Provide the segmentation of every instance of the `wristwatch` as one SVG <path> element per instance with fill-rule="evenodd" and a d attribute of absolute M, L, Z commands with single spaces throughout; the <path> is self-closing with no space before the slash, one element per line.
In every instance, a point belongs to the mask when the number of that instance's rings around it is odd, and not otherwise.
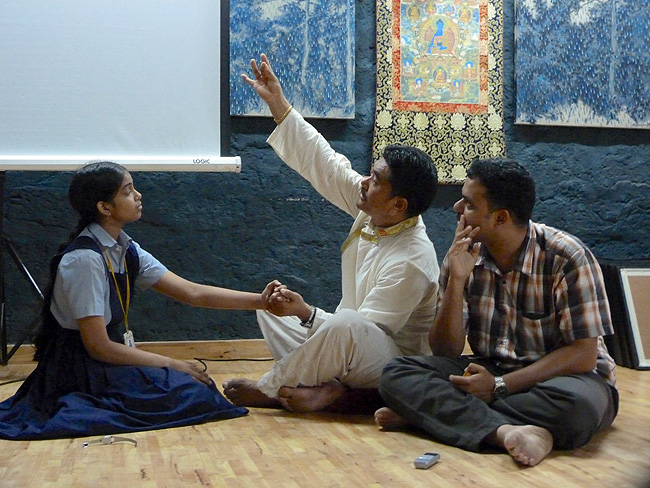
<path fill-rule="evenodd" d="M 493 394 L 496 399 L 502 399 L 508 396 L 508 390 L 505 382 L 501 376 L 494 376 L 494 387 Z"/>
<path fill-rule="evenodd" d="M 303 321 L 300 322 L 300 325 L 310 330 L 313 326 L 317 311 L 317 307 L 312 307 L 312 310 L 310 316 L 307 320 Z"/>

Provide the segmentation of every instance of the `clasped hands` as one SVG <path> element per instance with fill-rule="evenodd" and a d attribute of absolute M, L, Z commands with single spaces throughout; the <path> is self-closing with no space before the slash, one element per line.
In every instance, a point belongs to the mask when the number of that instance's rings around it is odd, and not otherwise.
<path fill-rule="evenodd" d="M 311 313 L 311 306 L 306 303 L 300 294 L 289 289 L 278 281 L 274 279 L 272 292 L 266 296 L 266 310 L 271 313 L 278 316 L 296 316 L 302 320 L 307 320 Z"/>

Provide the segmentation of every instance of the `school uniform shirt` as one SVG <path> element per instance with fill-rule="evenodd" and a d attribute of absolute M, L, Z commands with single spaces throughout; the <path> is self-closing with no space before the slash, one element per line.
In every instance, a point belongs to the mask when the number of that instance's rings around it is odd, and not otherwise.
<path fill-rule="evenodd" d="M 57 275 L 53 291 L 51 310 L 53 315 L 63 328 L 78 330 L 77 320 L 91 316 L 103 316 L 106 324 L 110 323 L 112 318 L 110 303 L 111 276 L 107 269 L 104 256 L 108 256 L 115 273 L 125 273 L 125 256 L 128 248 L 131 243 L 135 246 L 139 260 L 139 270 L 127 270 L 137 275 L 136 282 L 138 289 L 144 290 L 155 284 L 168 270 L 165 266 L 149 253 L 143 249 L 123 231 L 119 234 L 117 241 L 98 224 L 92 222 L 79 236 L 89 236 L 97 243 L 103 254 L 99 254 L 91 249 L 79 249 L 66 253 L 61 260 L 57 270 Z"/>

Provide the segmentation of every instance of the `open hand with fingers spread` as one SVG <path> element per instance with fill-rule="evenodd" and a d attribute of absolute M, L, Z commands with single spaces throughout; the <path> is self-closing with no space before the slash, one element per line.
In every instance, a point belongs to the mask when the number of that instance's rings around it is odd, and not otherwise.
<path fill-rule="evenodd" d="M 271 66 L 270 62 L 265 54 L 261 54 L 259 66 L 256 60 L 251 59 L 252 78 L 245 74 L 240 75 L 243 80 L 257 91 L 256 92 L 268 105 L 273 117 L 277 121 L 281 121 L 288 112 L 291 106 L 288 100 L 284 96 L 281 85 Z"/>

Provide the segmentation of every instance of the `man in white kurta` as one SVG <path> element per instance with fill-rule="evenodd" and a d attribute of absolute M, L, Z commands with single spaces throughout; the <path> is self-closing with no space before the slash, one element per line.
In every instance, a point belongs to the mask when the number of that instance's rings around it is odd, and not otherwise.
<path fill-rule="evenodd" d="M 287 103 L 264 55 L 260 71 L 252 62 L 256 81 L 248 81 L 268 103 L 278 126 L 267 140 L 283 161 L 311 183 L 322 196 L 355 219 L 348 237 L 342 246 L 342 298 L 334 314 L 306 304 L 300 295 L 290 290 L 280 290 L 273 296 L 280 301 L 268 309 L 285 317 L 266 312 L 258 314 L 258 323 L 276 362 L 272 369 L 253 385 L 245 380 L 230 380 L 224 384 L 224 392 L 234 403 L 252 406 L 270 406 L 279 401 L 288 410 L 309 411 L 325 408 L 347 388 L 377 388 L 383 366 L 392 358 L 403 355 L 429 354 L 428 331 L 435 315 L 439 269 L 436 254 L 420 215 L 430 204 L 436 189 L 437 178 L 430 158 L 414 148 L 401 148 L 410 157 L 424 157 L 432 166 L 423 170 L 401 170 L 404 178 L 423 179 L 426 173 L 435 180 L 423 207 L 415 216 L 404 210 L 408 198 L 392 197 L 390 156 L 379 160 L 370 176 L 364 177 L 352 169 L 348 159 L 331 148 L 327 141 Z M 280 90 L 280 98 L 268 100 L 259 90 L 272 92 L 274 88 Z M 317 401 L 312 401 L 312 396 L 318 396 L 319 387 L 327 387 L 327 393 Z M 415 196 L 408 202 L 410 213 L 416 207 Z M 251 390 L 263 395 L 250 395 Z M 402 169 L 411 163 L 403 162 Z M 265 397 L 271 401 L 257 401 Z"/>

